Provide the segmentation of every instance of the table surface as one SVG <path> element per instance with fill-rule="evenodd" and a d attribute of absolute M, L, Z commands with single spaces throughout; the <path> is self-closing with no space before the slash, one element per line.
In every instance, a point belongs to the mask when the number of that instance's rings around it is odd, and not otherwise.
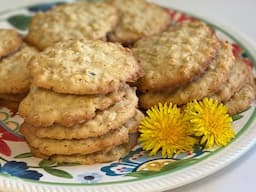
<path fill-rule="evenodd" d="M 231 28 L 249 40 L 256 48 L 256 26 L 254 22 L 256 15 L 255 6 L 256 8 L 256 0 L 182 0 L 156 0 L 154 1 L 167 6 L 182 10 L 204 17 Z M 256 174 L 256 169 L 255 165 L 256 159 L 256 146 L 245 155 L 227 167 L 216 173 L 198 181 L 168 192 L 199 192 L 203 191 L 212 192 L 229 192 L 256 191 L 256 186 L 255 182 Z M 34 3 L 41 2 L 48 2 L 51 0 L 0 0 L 0 11 Z"/>

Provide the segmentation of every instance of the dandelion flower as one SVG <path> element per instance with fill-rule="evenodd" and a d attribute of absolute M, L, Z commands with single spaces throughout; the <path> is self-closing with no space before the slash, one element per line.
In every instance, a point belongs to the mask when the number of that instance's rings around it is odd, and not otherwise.
<path fill-rule="evenodd" d="M 222 104 L 219 104 L 217 100 L 205 98 L 201 101 L 193 101 L 187 104 L 185 111 L 185 119 L 189 122 L 190 126 L 190 130 L 193 135 L 201 137 L 200 143 L 205 145 L 205 148 L 211 148 L 215 146 L 215 145 L 220 146 L 226 146 L 235 135 L 232 124 L 232 119 L 227 113 L 227 107 Z"/>
<path fill-rule="evenodd" d="M 189 136 L 187 132 L 187 127 L 182 114 L 179 108 L 174 105 L 165 103 L 164 105 L 160 103 L 147 111 L 147 116 L 143 118 L 139 126 L 140 137 L 139 140 L 143 149 L 147 151 L 151 151 L 149 155 L 155 155 L 160 150 L 163 157 L 171 157 L 175 154 L 192 150 L 194 145 L 196 141 L 193 137 Z"/>

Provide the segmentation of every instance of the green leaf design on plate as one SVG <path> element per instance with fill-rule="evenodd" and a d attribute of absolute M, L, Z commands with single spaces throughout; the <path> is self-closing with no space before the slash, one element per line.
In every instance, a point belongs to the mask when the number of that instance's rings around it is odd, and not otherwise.
<path fill-rule="evenodd" d="M 150 176 L 164 172 L 176 169 L 177 168 L 179 168 L 185 165 L 186 166 L 191 165 L 201 160 L 199 159 L 192 158 L 188 159 L 176 160 L 175 162 L 171 162 L 166 165 L 163 167 L 158 171 L 137 171 L 126 174 L 126 176 L 136 177 L 138 178 L 142 178 Z"/>
<path fill-rule="evenodd" d="M 159 173 L 159 171 L 134 171 L 136 172 L 132 172 L 125 175 L 128 176 L 130 176 L 140 178 L 148 177 L 149 176 Z"/>
<path fill-rule="evenodd" d="M 31 16 L 20 14 L 21 15 L 16 15 L 12 16 L 7 19 L 10 24 L 16 28 L 20 30 L 26 30 L 28 27 L 31 21 L 32 16 Z"/>
<path fill-rule="evenodd" d="M 82 165 L 78 163 L 72 163 L 60 162 L 62 163 L 57 163 L 58 168 L 60 166 L 73 166 Z"/>
<path fill-rule="evenodd" d="M 25 153 L 23 153 L 15 156 L 14 158 L 18 159 L 19 158 L 27 158 L 32 157 L 32 154 L 29 152 Z"/>
<path fill-rule="evenodd" d="M 161 172 L 167 171 L 175 169 L 184 165 L 187 165 L 185 166 L 190 165 L 195 163 L 200 160 L 195 158 L 192 158 L 188 159 L 176 160 L 175 162 L 171 162 L 166 165 L 160 169 L 160 173 Z"/>
<path fill-rule="evenodd" d="M 46 160 L 44 159 L 39 162 L 39 166 L 42 168 L 48 168 L 53 166 L 56 165 L 56 162 L 50 160 Z"/>
<path fill-rule="evenodd" d="M 66 178 L 70 179 L 74 177 L 69 173 L 65 171 L 58 169 L 48 168 L 44 168 L 45 171 L 50 174 L 58 177 Z"/>
<path fill-rule="evenodd" d="M 243 115 L 237 114 L 232 116 L 232 120 L 235 121 L 240 119 L 244 116 Z"/>

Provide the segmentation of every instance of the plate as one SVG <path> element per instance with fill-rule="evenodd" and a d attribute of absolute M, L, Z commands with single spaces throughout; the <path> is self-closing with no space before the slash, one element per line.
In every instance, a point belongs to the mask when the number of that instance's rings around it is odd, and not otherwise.
<path fill-rule="evenodd" d="M 223 148 L 218 148 L 208 151 L 203 149 L 199 146 L 195 146 L 194 150 L 189 152 L 174 156 L 168 159 L 162 158 L 158 155 L 150 158 L 139 146 L 135 147 L 127 156 L 118 161 L 109 163 L 87 166 L 83 165 L 65 164 L 60 164 L 50 161 L 32 157 L 28 147 L 19 131 L 19 127 L 24 120 L 18 115 L 12 114 L 10 110 L 5 108 L 0 108 L 0 190 L 25 192 L 30 191 L 56 192 L 105 191 L 113 192 L 153 191 L 160 191 L 172 189 L 193 182 L 209 175 L 223 168 L 241 156 L 251 148 L 256 142 L 256 129 L 252 129 L 256 124 L 256 105 L 255 101 L 246 111 L 233 117 L 236 136 L 229 145 Z M 25 34 L 32 15 L 38 11 L 45 11 L 62 2 L 34 5 L 0 13 L 0 28 L 14 28 L 23 34 Z M 234 32 L 224 27 L 205 20 L 201 18 L 196 18 L 204 21 L 213 26 L 216 30 L 218 37 L 232 43 L 234 54 L 241 57 L 245 63 L 255 67 L 256 61 L 255 49 L 249 43 Z M 169 10 L 170 16 L 177 22 L 181 22 L 185 20 L 192 20 L 196 17 L 174 10 Z M 151 172 L 146 172 L 143 170 L 151 170 Z"/>

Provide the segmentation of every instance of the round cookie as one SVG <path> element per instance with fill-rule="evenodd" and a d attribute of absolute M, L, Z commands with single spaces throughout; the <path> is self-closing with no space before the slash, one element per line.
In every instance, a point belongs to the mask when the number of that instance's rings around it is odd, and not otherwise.
<path fill-rule="evenodd" d="M 118 160 L 128 154 L 133 147 L 136 146 L 137 142 L 138 134 L 136 133 L 132 133 L 134 134 L 129 134 L 129 141 L 127 144 L 123 144 L 116 147 L 115 147 L 109 151 L 110 150 L 105 150 L 90 154 L 84 155 L 56 155 L 50 156 L 50 157 L 40 153 L 39 150 L 30 146 L 32 154 L 37 157 L 46 159 L 50 159 L 56 162 L 76 163 L 83 164 L 88 164 L 105 163 L 114 161 Z"/>
<path fill-rule="evenodd" d="M 234 115 L 239 113 L 242 112 L 247 109 L 250 104 L 255 100 L 256 92 L 256 83 L 253 76 L 252 72 L 248 74 L 248 78 L 244 85 L 242 86 L 240 90 L 235 93 L 229 100 L 224 103 L 227 106 L 229 115 Z"/>
<path fill-rule="evenodd" d="M 150 92 L 145 93 L 140 96 L 140 105 L 144 108 L 149 108 L 154 105 L 158 104 L 160 101 L 161 103 L 170 102 L 179 105 L 185 104 L 193 100 L 199 100 L 207 96 L 211 95 L 220 89 L 221 85 L 226 82 L 228 78 L 233 65 L 235 61 L 233 56 L 232 49 L 230 43 L 220 42 L 221 46 L 218 52 L 216 57 L 213 61 L 209 66 L 209 68 L 202 76 L 195 80 L 181 87 L 174 91 Z"/>
<path fill-rule="evenodd" d="M 144 36 L 148 36 L 159 33 L 167 29 L 171 23 L 171 19 L 169 15 L 165 9 L 155 4 L 148 2 L 144 0 L 108 0 L 107 2 L 112 5 L 116 7 L 119 11 L 119 21 L 116 27 L 113 32 L 109 33 L 108 37 L 112 41 L 116 42 L 120 42 L 125 45 L 129 45 L 133 43 Z"/>
<path fill-rule="evenodd" d="M 134 47 L 132 50 L 136 58 L 141 64 L 145 74 L 143 77 L 138 80 L 138 86 L 139 90 L 144 92 L 149 90 L 152 91 L 163 90 L 167 88 L 172 89 L 190 81 L 205 71 L 208 66 L 215 57 L 219 43 L 213 30 L 203 22 L 195 21 L 193 22 L 183 22 L 171 27 L 165 32 L 159 35 L 143 38 L 135 43 Z"/>
<path fill-rule="evenodd" d="M 122 47 L 121 45 L 108 42 L 104 42 L 99 40 L 69 40 L 69 41 L 57 43 L 53 46 L 48 48 L 37 57 L 30 62 L 28 66 L 31 73 L 33 83 L 39 87 L 50 89 L 56 92 L 72 94 L 105 94 L 118 89 L 124 86 L 125 82 L 134 82 L 141 76 L 141 69 L 129 48 Z"/>
<path fill-rule="evenodd" d="M 118 102 L 114 104 L 114 105 L 103 111 L 99 111 L 94 118 L 84 123 L 76 125 L 73 127 L 67 127 L 56 124 L 52 126 L 48 127 L 37 127 L 35 130 L 35 135 L 40 138 L 63 139 L 83 139 L 91 137 L 97 137 L 103 135 L 112 130 L 117 129 L 135 115 L 138 101 L 135 91 L 135 89 L 129 89 L 126 95 Z"/>
<path fill-rule="evenodd" d="M 20 35 L 14 30 L 10 29 L 0 29 L 0 58 L 8 55 L 14 52 L 20 48 L 22 44 L 22 39 Z"/>
<path fill-rule="evenodd" d="M 115 8 L 105 3 L 98 3 L 76 2 L 57 6 L 50 10 L 51 11 L 37 13 L 32 19 L 29 30 L 26 40 L 30 43 L 42 50 L 60 41 L 65 41 L 71 39 L 79 39 L 83 38 L 92 39 L 105 39 L 107 32 L 111 31 L 116 24 L 117 20 L 117 12 Z"/>
<path fill-rule="evenodd" d="M 128 142 L 128 128 L 124 126 L 121 126 L 120 129 L 115 130 L 108 133 L 99 137 L 94 137 L 85 139 L 63 140 L 57 140 L 53 139 L 41 138 L 36 137 L 34 130 L 37 129 L 25 123 L 21 126 L 20 131 L 24 136 L 29 145 L 33 147 L 38 149 L 40 153 L 50 156 L 56 154 L 67 155 L 78 154 L 82 154 L 84 155 L 104 150 L 108 147 L 110 149 L 121 144 Z"/>
<path fill-rule="evenodd" d="M 213 99 L 217 99 L 219 101 L 224 102 L 230 99 L 235 92 L 239 91 L 248 77 L 248 74 L 251 73 L 249 66 L 245 64 L 242 60 L 237 58 L 232 68 L 228 79 L 226 83 L 222 86 L 220 91 L 217 92 L 211 96 Z"/>
<path fill-rule="evenodd" d="M 0 94 L 23 94 L 28 92 L 30 84 L 30 77 L 29 72 L 27 68 L 27 64 L 28 64 L 32 57 L 36 56 L 38 54 L 37 50 L 24 44 L 23 44 L 21 49 L 15 53 L 7 57 L 3 58 L 0 62 L 0 82 L 2 82 L 0 85 Z"/>
<path fill-rule="evenodd" d="M 116 102 L 120 100 L 130 88 L 128 88 L 111 93 L 107 95 L 85 95 L 81 96 L 60 94 L 50 91 L 42 89 L 32 86 L 29 93 L 25 98 L 20 104 L 19 109 L 19 114 L 29 123 L 36 127 L 47 127 L 52 125 L 55 123 L 68 127 L 81 123 L 93 118 L 96 114 L 96 110 L 103 110 L 114 104 Z"/>

